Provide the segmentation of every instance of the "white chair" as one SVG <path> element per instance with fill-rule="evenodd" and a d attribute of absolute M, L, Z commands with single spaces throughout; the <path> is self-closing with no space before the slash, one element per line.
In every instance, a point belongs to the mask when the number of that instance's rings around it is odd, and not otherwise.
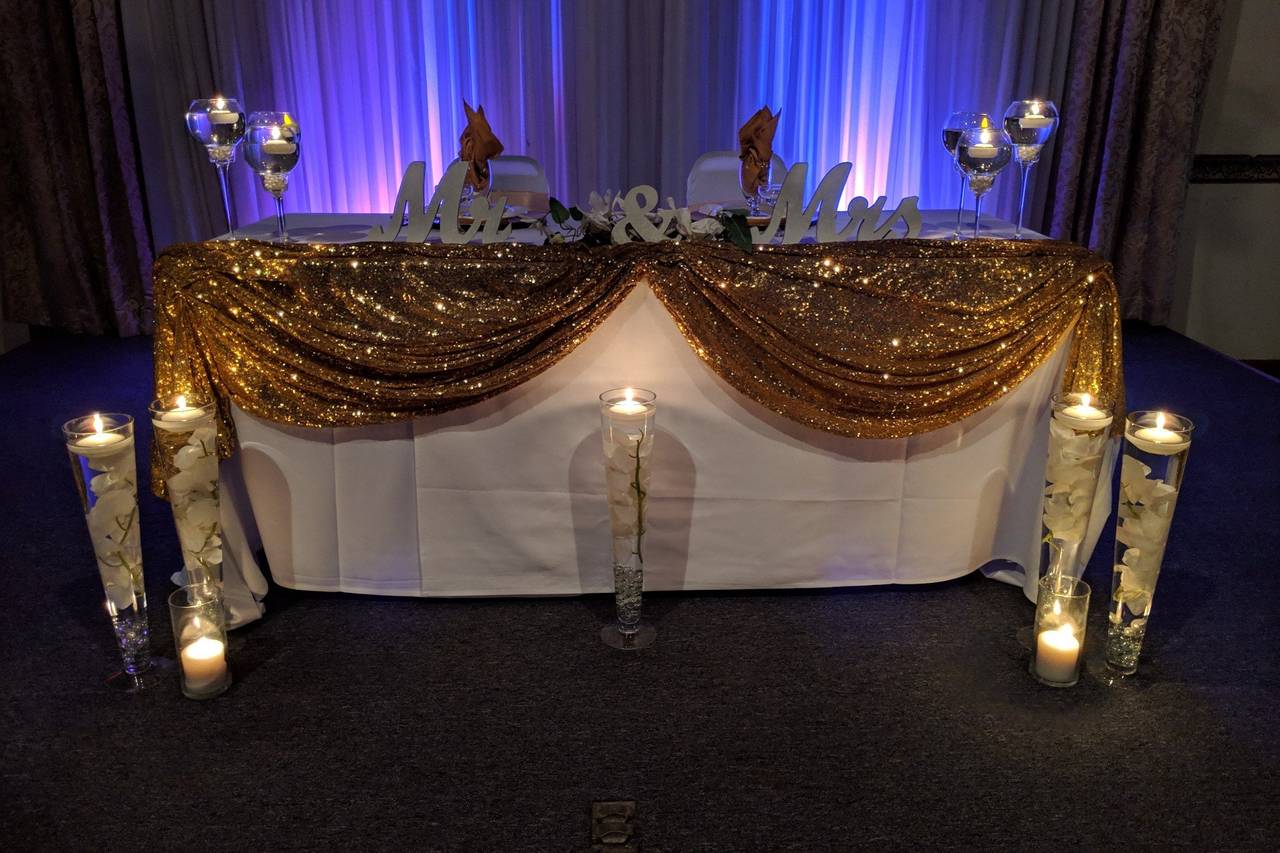
<path fill-rule="evenodd" d="M 510 192 L 522 192 L 549 195 L 549 183 L 542 166 L 538 161 L 530 157 L 511 155 L 501 155 L 490 161 L 492 183 L 494 188 Z"/>
<path fill-rule="evenodd" d="M 739 178 L 740 159 L 737 151 L 726 150 L 705 152 L 695 160 L 687 179 L 686 190 L 686 205 L 692 208 L 709 203 L 731 203 L 742 200 Z M 786 170 L 785 162 L 775 152 L 771 161 L 771 179 L 779 183 Z"/>

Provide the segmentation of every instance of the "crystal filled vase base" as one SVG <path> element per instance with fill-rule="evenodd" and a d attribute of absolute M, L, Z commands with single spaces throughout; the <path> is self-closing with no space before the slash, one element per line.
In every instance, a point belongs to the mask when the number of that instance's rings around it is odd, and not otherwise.
<path fill-rule="evenodd" d="M 134 672 L 120 671 L 108 677 L 104 683 L 110 690 L 125 693 L 136 693 L 152 689 L 166 679 L 167 675 L 175 670 L 176 666 L 171 659 L 151 655 L 145 667 L 139 667 Z"/>
<path fill-rule="evenodd" d="M 653 644 L 656 639 L 656 629 L 652 626 L 641 622 L 633 630 L 624 632 L 619 624 L 607 625 L 601 631 L 601 640 L 607 645 L 613 648 L 626 651 L 643 649 Z"/>

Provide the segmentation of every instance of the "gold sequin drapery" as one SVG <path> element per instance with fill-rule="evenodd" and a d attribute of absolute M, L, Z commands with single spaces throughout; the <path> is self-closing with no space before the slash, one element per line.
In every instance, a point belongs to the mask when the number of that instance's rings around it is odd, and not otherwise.
<path fill-rule="evenodd" d="M 181 393 L 217 401 L 224 455 L 235 448 L 229 403 L 270 421 L 302 427 L 355 426 L 433 414 L 473 404 L 525 382 L 565 357 L 611 314 L 636 283 L 646 279 L 697 354 L 731 386 L 777 413 L 815 428 L 863 438 L 903 437 L 948 425 L 992 404 L 1041 364 L 1074 328 L 1063 388 L 1091 392 L 1122 407 L 1119 312 L 1109 264 L 1082 247 L 1059 242 L 893 240 L 763 247 L 750 254 L 721 242 L 636 243 L 612 247 L 371 243 L 319 246 L 228 241 L 175 246 L 154 265 L 156 395 Z"/>

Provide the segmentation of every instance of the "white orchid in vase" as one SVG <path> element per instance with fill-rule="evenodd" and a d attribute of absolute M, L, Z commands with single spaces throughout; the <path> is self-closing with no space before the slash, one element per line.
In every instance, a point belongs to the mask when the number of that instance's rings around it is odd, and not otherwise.
<path fill-rule="evenodd" d="M 183 554 L 184 566 L 189 582 L 221 579 L 222 547 L 220 523 L 219 472 L 216 444 L 216 427 L 202 426 L 191 432 L 173 456 L 173 464 L 177 472 L 167 479 L 168 493 Z"/>

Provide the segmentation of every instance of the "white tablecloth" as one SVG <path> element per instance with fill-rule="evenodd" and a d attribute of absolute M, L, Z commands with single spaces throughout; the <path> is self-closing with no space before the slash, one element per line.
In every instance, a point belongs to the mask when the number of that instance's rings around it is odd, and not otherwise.
<path fill-rule="evenodd" d="M 489 401 L 448 414 L 367 428 L 299 429 L 273 424 L 235 410 L 241 451 L 224 465 L 225 584 L 233 623 L 257 619 L 267 584 L 252 557 L 259 536 L 276 583 L 298 589 L 394 595 L 485 596 L 601 593 L 613 589 L 596 396 L 605 389 L 630 384 L 654 389 L 660 397 L 645 570 L 647 589 L 781 588 L 929 582 L 956 578 L 997 559 L 1017 564 L 988 572 L 1033 592 L 1034 584 L 1018 567 L 1037 563 L 1049 396 L 1058 388 L 1066 346 L 996 405 L 947 428 L 901 440 L 852 440 L 803 427 L 770 412 L 727 386 L 697 359 L 652 291 L 641 285 L 579 349 L 534 380 Z M 1103 478 L 1085 553 L 1091 550 L 1109 510 L 1108 478 Z M 936 231 L 939 221 L 955 214 L 928 215 Z"/>

